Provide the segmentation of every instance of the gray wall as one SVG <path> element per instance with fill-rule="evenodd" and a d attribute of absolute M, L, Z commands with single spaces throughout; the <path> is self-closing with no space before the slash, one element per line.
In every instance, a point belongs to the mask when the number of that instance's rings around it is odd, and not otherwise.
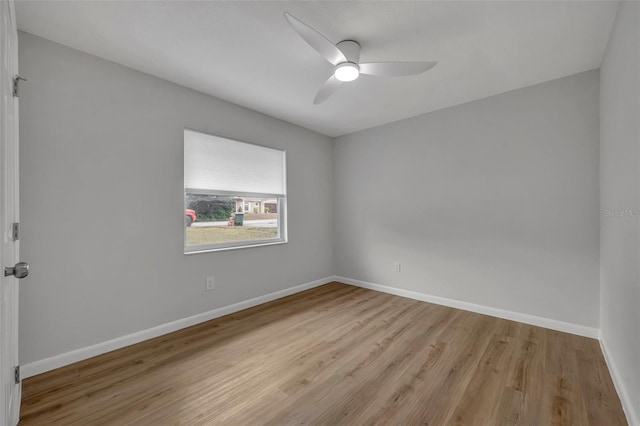
<path fill-rule="evenodd" d="M 592 327 L 598 327 L 599 255 L 599 218 L 598 171 L 599 149 L 598 70 L 576 75 L 337 138 L 334 142 L 334 197 L 335 217 L 334 262 L 337 275 L 345 277 Z M 393 263 L 401 261 L 401 273 L 393 272 Z"/>
<path fill-rule="evenodd" d="M 22 258 L 32 263 L 31 276 L 21 282 L 20 353 L 23 364 L 79 348 L 324 277 L 332 275 L 332 144 L 330 138 L 36 37 L 20 33 L 20 70 L 29 83 L 22 86 L 20 102 L 21 166 Z M 185 256 L 183 250 L 183 131 L 184 127 L 288 150 L 289 244 Z M 217 288 L 212 292 L 204 292 L 205 276 L 215 275 Z"/>
<path fill-rule="evenodd" d="M 601 332 L 611 358 L 623 381 L 629 400 L 633 401 L 636 416 L 640 414 L 640 220 L 637 214 L 640 209 L 640 13 L 640 2 L 623 2 L 620 6 L 601 69 L 600 109 L 601 113 L 601 194 L 601 289 L 600 294 Z M 632 210 L 632 216 L 617 211 Z"/>

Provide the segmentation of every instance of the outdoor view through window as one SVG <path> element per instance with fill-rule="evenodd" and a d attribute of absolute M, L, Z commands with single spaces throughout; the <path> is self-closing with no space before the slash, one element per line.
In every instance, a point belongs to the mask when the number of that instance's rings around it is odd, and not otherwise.
<path fill-rule="evenodd" d="M 286 226 L 285 155 L 284 151 L 259 146 L 191 131 L 185 129 L 184 142 L 185 209 L 184 214 L 185 238 L 185 253 L 286 242 Z"/>

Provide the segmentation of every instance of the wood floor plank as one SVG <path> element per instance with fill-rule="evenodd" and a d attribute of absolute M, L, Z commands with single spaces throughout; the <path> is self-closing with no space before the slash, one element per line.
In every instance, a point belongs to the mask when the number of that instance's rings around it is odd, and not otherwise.
<path fill-rule="evenodd" d="M 186 425 L 323 424 L 327 425 L 410 424 L 626 425 L 622 409 L 601 352 L 594 340 L 337 283 L 333 283 L 172 333 L 24 380 L 20 425 Z"/>
<path fill-rule="evenodd" d="M 604 418 L 610 418 L 615 423 L 620 423 L 625 421 L 623 414 L 618 408 L 617 404 L 613 404 L 607 396 L 616 391 L 605 363 L 598 348 L 594 345 L 590 348 L 576 351 L 576 356 L 579 374 L 579 381 L 581 388 L 581 392 L 585 405 L 588 409 L 587 412 L 590 424 L 597 425 L 598 420 Z"/>
<path fill-rule="evenodd" d="M 491 319 L 480 315 L 461 315 L 457 321 L 458 325 L 452 325 L 440 335 L 440 339 L 447 342 L 443 361 L 436 364 L 428 378 L 417 387 L 416 394 L 421 397 L 412 401 L 412 408 L 403 413 L 398 413 L 398 418 L 403 419 L 404 413 L 408 415 L 403 421 L 407 424 L 449 424 L 464 392 L 472 378 L 477 366 L 480 357 L 484 352 L 489 344 L 492 336 Z"/>
<path fill-rule="evenodd" d="M 476 424 L 491 424 L 496 417 L 505 383 L 507 378 L 510 361 L 514 348 L 502 335 L 494 334 L 474 369 L 471 379 L 458 403 L 450 421 L 455 425 Z"/>
<path fill-rule="evenodd" d="M 499 425 L 510 425 L 514 426 L 527 425 L 535 425 L 542 424 L 538 419 L 536 410 L 530 408 L 529 399 L 525 393 L 506 386 L 502 391 L 494 424 Z"/>
<path fill-rule="evenodd" d="M 497 416 L 500 424 L 522 424 L 525 419 L 531 424 L 540 424 L 540 412 L 544 389 L 544 363 L 546 355 L 546 350 L 544 329 L 526 324 L 520 324 L 518 337 L 514 343 L 513 354 L 509 368 L 506 383 L 506 387 L 503 391 Z"/>

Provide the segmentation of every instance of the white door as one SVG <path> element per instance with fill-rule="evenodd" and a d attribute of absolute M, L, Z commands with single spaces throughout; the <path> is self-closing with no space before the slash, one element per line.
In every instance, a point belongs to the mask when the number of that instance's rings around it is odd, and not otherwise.
<path fill-rule="evenodd" d="M 14 426 L 18 423 L 21 392 L 20 381 L 15 379 L 15 369 L 18 365 L 18 281 L 17 277 L 28 274 L 28 266 L 16 265 L 19 260 L 19 243 L 14 237 L 14 223 L 18 223 L 19 212 L 18 195 L 18 99 L 13 96 L 13 80 L 18 73 L 17 60 L 17 30 L 13 0 L 0 1 L 0 174 L 0 243 L 0 365 L 1 372 L 0 401 L 0 425 Z"/>

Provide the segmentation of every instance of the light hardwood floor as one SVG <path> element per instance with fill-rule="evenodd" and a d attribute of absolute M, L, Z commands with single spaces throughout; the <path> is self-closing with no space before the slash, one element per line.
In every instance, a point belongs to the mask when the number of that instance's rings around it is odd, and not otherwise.
<path fill-rule="evenodd" d="M 330 284 L 119 350 L 24 380 L 21 425 L 207 425 L 214 424 L 245 425 L 322 424 L 463 425 L 626 425 L 624 415 L 597 341 L 564 333 L 336 283 Z"/>

